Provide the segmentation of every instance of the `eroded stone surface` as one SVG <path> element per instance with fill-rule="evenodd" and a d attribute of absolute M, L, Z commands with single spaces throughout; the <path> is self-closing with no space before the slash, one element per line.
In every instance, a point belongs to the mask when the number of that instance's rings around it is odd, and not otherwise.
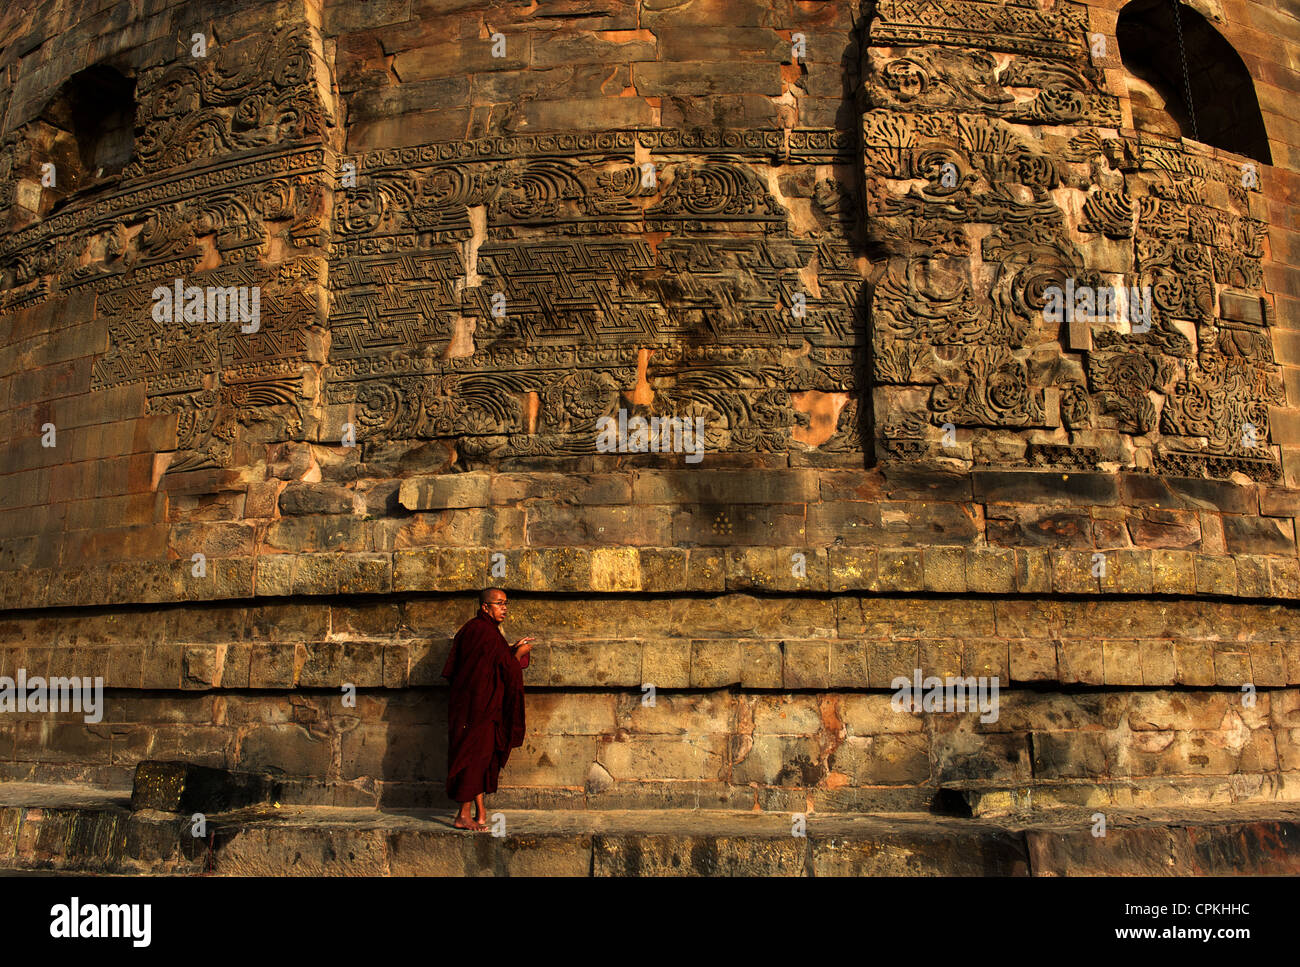
<path fill-rule="evenodd" d="M 1128 64 L 1169 52 L 1128 49 L 1122 0 L 606 3 L 546 11 L 546 5 L 246 2 L 202 21 L 185 5 L 117 6 L 81 19 L 56 6 L 0 16 L 0 424 L 0 675 L 103 676 L 110 697 L 104 722 L 0 717 L 0 769 L 11 778 L 120 784 L 139 760 L 162 757 L 282 776 L 288 800 L 313 803 L 431 802 L 441 780 L 441 670 L 450 638 L 487 582 L 510 591 L 513 630 L 539 636 L 528 673 L 530 734 L 506 771 L 503 802 L 538 807 L 918 809 L 947 789 L 987 816 L 1040 803 L 1294 800 L 1299 574 L 1296 544 L 1300 291 L 1297 275 L 1296 23 L 1264 1 L 1223 0 L 1212 28 L 1247 58 L 1227 112 L 1208 95 L 1194 132 L 1175 92 L 1157 90 Z M 787 847 L 744 851 L 731 839 L 655 841 L 634 855 L 618 839 L 586 841 L 573 868 L 784 872 Z M 1005 707 L 997 723 L 886 712 L 896 677 L 998 676 Z M 1151 322 L 1045 318 L 1049 285 L 1150 287 Z M 478 853 L 445 854 L 397 834 L 350 846 L 356 870 L 482 871 Z M 675 453 L 601 452 L 597 421 L 633 417 L 700 421 L 693 455 L 678 422 Z M 260 319 L 155 313 L 158 286 L 258 292 Z M 1187 44 L 1208 75 L 1236 77 L 1195 16 L 1187 9 Z M 495 857 L 493 871 L 543 870 L 569 860 L 546 844 Z M 876 871 L 923 871 L 956 861 L 928 846 Z M 866 859 L 830 847 L 804 861 L 856 870 Z M 250 865 L 277 849 L 265 832 L 248 832 Z M 1013 861 L 992 839 L 968 869 Z M 330 867 L 307 838 L 301 873 Z M 206 57 L 177 41 L 212 29 Z M 120 836 L 98 819 L 74 836 Z M 355 710 L 336 701 L 346 685 L 360 689 Z"/>

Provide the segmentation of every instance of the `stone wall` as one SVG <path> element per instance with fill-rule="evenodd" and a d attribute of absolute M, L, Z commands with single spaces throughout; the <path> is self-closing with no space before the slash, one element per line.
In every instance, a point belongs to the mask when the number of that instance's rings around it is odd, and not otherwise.
<path fill-rule="evenodd" d="M 1113 805 L 1294 799 L 1300 760 L 1299 683 L 1300 627 L 1293 609 L 1277 605 L 998 597 L 761 596 L 742 593 L 673 599 L 514 597 L 511 622 L 547 632 L 526 672 L 528 736 L 509 764 L 504 804 L 604 808 L 644 805 L 773 809 L 926 809 L 941 789 L 964 797 L 975 811 L 1006 810 L 1032 796 L 1036 804 Z M 442 798 L 427 780 L 445 770 L 445 694 L 439 677 L 454 630 L 473 609 L 475 597 L 405 597 L 331 604 L 277 602 L 251 607 L 217 605 L 10 619 L 1 626 L 7 640 L 52 641 L 52 646 L 0 650 L 0 675 L 103 675 L 112 685 L 102 723 L 86 724 L 76 715 L 17 714 L 0 737 L 5 778 L 123 785 L 141 759 L 183 758 L 203 765 L 279 774 L 287 802 L 423 804 Z M 921 675 L 998 677 L 999 714 L 903 714 L 891 707 L 891 681 Z M 354 709 L 339 701 L 346 682 L 360 689 Z M 1258 689 L 1253 703 L 1238 699 L 1247 682 Z M 646 705 L 645 684 L 655 684 L 654 705 Z"/>
<path fill-rule="evenodd" d="M 505 773 L 509 802 L 843 808 L 927 805 L 941 788 L 966 790 L 972 809 L 1100 797 L 1296 798 L 1296 735 L 1300 353 L 1297 127 L 1282 106 L 1299 91 L 1300 26 L 1279 0 L 1194 0 L 1184 13 L 1195 66 L 1211 62 L 1210 27 L 1242 57 L 1267 138 L 1267 160 L 1177 137 L 1186 118 L 1119 55 L 1121 2 L 601 0 L 525 6 L 471 1 L 293 3 L 60 5 L 35 20 L 0 16 L 0 608 L 0 673 L 103 674 L 112 702 L 104 724 L 0 716 L 0 763 L 9 776 L 124 784 L 138 759 L 172 757 L 284 773 L 303 801 L 436 798 L 445 743 L 439 651 L 473 607 L 465 592 L 496 582 L 516 601 L 507 630 L 542 638 L 529 681 L 530 738 Z M 891 678 L 917 668 L 1000 675 L 1006 716 L 990 729 L 969 715 L 887 715 Z M 598 453 L 597 420 L 618 413 L 703 420 L 702 462 L 676 454 Z M 1130 319 L 1052 323 L 1043 314 L 1050 285 L 1149 287 L 1149 330 Z M 251 333 L 238 317 L 158 319 L 156 288 L 256 287 L 262 315 Z M 1228 139 L 1235 129 L 1210 102 L 1204 130 Z M 356 710 L 339 704 L 339 685 L 361 688 Z"/>

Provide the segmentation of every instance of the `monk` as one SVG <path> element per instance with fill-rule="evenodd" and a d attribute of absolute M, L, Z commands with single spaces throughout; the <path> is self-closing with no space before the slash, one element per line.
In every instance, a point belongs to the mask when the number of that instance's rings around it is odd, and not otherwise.
<path fill-rule="evenodd" d="M 522 669 L 528 666 L 533 637 L 524 637 L 510 647 L 499 629 L 507 614 L 507 596 L 500 588 L 489 588 L 481 593 L 479 612 L 457 632 L 442 676 L 450 680 L 448 725 L 449 744 L 447 794 L 462 805 L 452 824 L 459 829 L 486 831 L 484 794 L 496 792 L 499 773 L 507 761 L 511 749 L 522 745 L 525 725 Z M 476 818 L 470 819 L 471 800 L 476 808 Z"/>

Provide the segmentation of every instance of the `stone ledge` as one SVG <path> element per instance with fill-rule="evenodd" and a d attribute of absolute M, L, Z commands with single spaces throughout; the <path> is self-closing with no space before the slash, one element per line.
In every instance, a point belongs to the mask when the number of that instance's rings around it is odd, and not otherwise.
<path fill-rule="evenodd" d="M 212 843 L 189 835 L 188 820 L 156 812 L 130 813 L 113 794 L 92 790 L 52 795 L 48 787 L 6 784 L 0 809 L 0 869 L 109 873 L 199 873 L 211 868 L 213 875 L 301 875 L 692 876 L 1043 875 L 1300 874 L 1300 812 L 1291 804 L 1170 809 L 1155 815 L 1117 810 L 1108 815 L 1107 837 L 1094 839 L 1088 815 L 1042 817 L 1032 824 L 929 815 L 805 814 L 805 836 L 792 836 L 793 811 L 752 812 L 732 809 L 588 810 L 505 810 L 506 835 L 498 837 L 454 831 L 445 810 L 405 810 L 399 815 L 374 809 L 309 806 L 258 809 L 208 816 Z M 1262 852 L 1253 847 L 1257 841 L 1291 845 Z"/>
<path fill-rule="evenodd" d="M 846 689 L 864 692 L 890 691 L 895 678 L 966 676 L 998 677 L 1004 690 L 1023 683 L 1054 683 L 1096 686 L 1171 686 L 1268 689 L 1300 685 L 1300 640 L 1231 641 L 1178 638 L 997 638 L 960 633 L 953 637 L 851 638 L 620 637 L 586 638 L 561 632 L 535 644 L 524 678 L 527 687 L 606 687 L 639 691 L 648 683 L 660 690 L 732 687 L 744 689 Z M 264 642 L 231 641 L 197 644 L 180 641 L 85 647 L 0 647 L 0 674 L 13 677 L 21 667 L 29 677 L 103 677 L 106 689 L 183 690 L 302 689 L 446 687 L 441 672 L 451 648 L 450 637 L 418 635 L 405 629 L 405 637 Z"/>
<path fill-rule="evenodd" d="M 255 558 L 207 558 L 201 577 L 190 560 L 116 564 L 87 568 L 39 568 L 0 572 L 0 610 L 231 600 L 248 598 L 477 590 L 495 584 L 514 592 L 669 593 L 735 590 L 818 594 L 863 591 L 883 594 L 922 591 L 950 594 L 1061 594 L 1106 596 L 1193 595 L 1266 600 L 1300 600 L 1300 563 L 1295 558 L 1252 554 L 1209 554 L 1173 549 L 1119 549 L 1104 551 L 984 546 L 871 547 L 835 545 L 826 546 L 658 547 L 535 547 L 531 548 L 429 547 L 382 552 L 261 554 Z"/>

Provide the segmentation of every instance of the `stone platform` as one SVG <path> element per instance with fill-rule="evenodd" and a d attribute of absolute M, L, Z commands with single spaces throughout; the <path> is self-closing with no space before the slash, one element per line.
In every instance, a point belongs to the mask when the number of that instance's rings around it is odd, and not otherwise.
<path fill-rule="evenodd" d="M 807 815 L 805 837 L 791 835 L 795 814 L 712 810 L 509 810 L 504 837 L 455 831 L 446 811 L 268 805 L 208 816 L 207 838 L 194 838 L 184 818 L 155 810 L 130 811 L 129 792 L 25 783 L 0 783 L 0 874 L 24 871 L 153 875 L 301 875 L 602 876 L 675 875 L 841 876 L 1300 875 L 1300 806 L 1240 805 L 1178 810 L 1109 811 L 1105 837 L 1094 837 L 1092 814 L 1085 810 L 1054 810 L 1030 821 L 969 819 L 921 813 Z"/>

